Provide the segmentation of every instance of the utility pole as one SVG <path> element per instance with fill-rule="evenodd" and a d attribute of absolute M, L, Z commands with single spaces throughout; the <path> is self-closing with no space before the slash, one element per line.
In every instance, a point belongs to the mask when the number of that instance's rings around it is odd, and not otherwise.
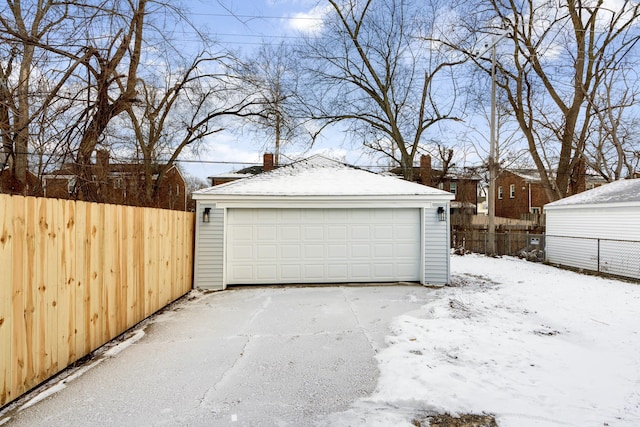
<path fill-rule="evenodd" d="M 495 255 L 495 201 L 497 170 L 497 163 L 495 157 L 497 139 L 496 134 L 497 129 L 496 122 L 496 48 L 497 40 L 491 47 L 492 52 L 491 63 L 491 101 L 490 134 L 490 149 L 488 162 L 489 172 L 489 177 L 488 230 L 487 229 L 488 236 L 486 252 L 487 255 Z"/>
<path fill-rule="evenodd" d="M 488 163 L 489 175 L 489 193 L 487 198 L 488 206 L 488 223 L 487 232 L 488 236 L 485 251 L 487 255 L 495 255 L 495 205 L 496 181 L 499 163 L 495 157 L 496 153 L 497 137 L 496 90 L 497 85 L 496 78 L 496 45 L 510 33 L 506 32 L 496 39 L 495 35 L 493 41 L 481 54 L 476 55 L 480 59 L 491 49 L 491 99 L 490 122 L 490 146 Z"/>

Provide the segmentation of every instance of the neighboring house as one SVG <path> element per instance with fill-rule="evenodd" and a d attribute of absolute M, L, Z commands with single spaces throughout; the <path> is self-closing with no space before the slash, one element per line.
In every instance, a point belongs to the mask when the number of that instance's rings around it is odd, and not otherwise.
<path fill-rule="evenodd" d="M 451 193 L 456 196 L 450 205 L 451 213 L 457 213 L 476 214 L 478 205 L 478 184 L 480 179 L 470 172 L 466 174 L 462 174 L 451 172 L 445 173 L 441 170 L 431 168 L 431 157 L 428 155 L 422 155 L 420 159 L 420 166 L 413 168 L 414 181 L 424 185 L 440 189 Z M 402 177 L 402 169 L 398 167 L 389 172 Z"/>
<path fill-rule="evenodd" d="M 640 179 L 627 179 L 618 181 L 545 205 L 546 219 L 546 257 L 549 262 L 583 269 L 636 278 L 640 278 Z"/>
<path fill-rule="evenodd" d="M 495 215 L 498 217 L 520 219 L 529 214 L 542 214 L 544 205 L 550 202 L 543 187 L 539 172 L 533 169 L 514 169 L 512 170 L 504 170 L 499 173 L 496 182 L 495 207 Z M 582 175 L 582 181 L 577 184 L 576 191 L 580 192 L 586 189 L 591 189 L 601 185 L 606 182 L 603 178 L 593 175 Z"/>
<path fill-rule="evenodd" d="M 330 283 L 365 283 L 406 281 L 426 284 L 443 285 L 449 282 L 449 204 L 454 196 L 450 193 L 357 168 L 317 155 L 266 173 L 194 192 L 197 208 L 194 278 L 194 287 L 218 290 L 237 284 Z"/>
<path fill-rule="evenodd" d="M 134 163 L 120 164 L 110 163 L 108 152 L 99 150 L 96 154 L 96 161 L 93 177 L 95 185 L 100 189 L 102 200 L 107 203 L 119 204 L 135 206 L 147 206 L 177 210 L 187 210 L 187 202 L 186 183 L 179 169 L 174 164 L 165 173 L 154 200 L 148 201 L 145 193 L 145 175 L 143 165 Z M 59 169 L 42 176 L 43 196 L 55 198 L 68 199 L 73 194 L 77 179 L 75 168 L 71 165 L 64 165 Z M 160 169 L 165 165 L 155 165 L 151 171 L 151 179 L 156 181 Z"/>
<path fill-rule="evenodd" d="M 277 165 L 274 165 L 274 155 L 271 153 L 265 153 L 263 156 L 263 166 L 252 166 L 236 171 L 208 177 L 211 183 L 211 186 L 215 186 L 241 179 L 250 177 L 264 172 L 268 172 L 278 167 Z"/>
<path fill-rule="evenodd" d="M 36 175 L 30 171 L 27 171 L 26 176 L 26 185 L 24 185 L 14 177 L 9 168 L 7 167 L 0 171 L 0 193 L 25 195 L 32 196 L 42 196 L 42 187 L 40 181 Z"/>

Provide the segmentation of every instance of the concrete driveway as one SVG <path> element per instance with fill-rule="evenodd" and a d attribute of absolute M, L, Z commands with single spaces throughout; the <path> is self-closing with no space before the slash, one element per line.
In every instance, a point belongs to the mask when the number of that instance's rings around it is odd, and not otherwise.
<path fill-rule="evenodd" d="M 145 336 L 113 357 L 108 357 L 65 386 L 61 391 L 26 409 L 12 413 L 7 426 L 159 426 L 163 425 L 198 426 L 240 426 L 311 425 L 322 423 L 326 415 L 347 409 L 351 403 L 373 392 L 378 374 L 375 353 L 385 345 L 389 322 L 396 316 L 416 309 L 433 297 L 434 291 L 420 286 L 396 285 L 391 286 L 273 287 L 244 287 L 217 293 L 205 294 L 183 301 L 158 316 L 145 327 Z"/>

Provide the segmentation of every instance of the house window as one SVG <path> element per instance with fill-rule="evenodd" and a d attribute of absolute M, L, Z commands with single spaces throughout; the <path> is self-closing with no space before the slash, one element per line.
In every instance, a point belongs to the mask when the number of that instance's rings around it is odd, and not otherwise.
<path fill-rule="evenodd" d="M 511 184 L 509 189 L 510 193 L 510 198 L 515 198 L 515 184 Z"/>
<path fill-rule="evenodd" d="M 73 178 L 67 179 L 67 192 L 71 195 L 74 191 L 76 183 L 76 179 L 75 177 Z"/>
<path fill-rule="evenodd" d="M 438 182 L 437 188 L 441 190 L 445 189 L 444 188 L 444 185 L 441 181 L 439 184 Z"/>
<path fill-rule="evenodd" d="M 534 214 L 538 214 L 538 216 L 541 212 L 541 208 L 539 207 L 532 207 L 531 209 L 531 213 Z"/>
<path fill-rule="evenodd" d="M 449 185 L 450 191 L 451 193 L 456 194 L 457 194 L 457 183 L 450 183 Z"/>
<path fill-rule="evenodd" d="M 498 188 L 498 199 L 503 199 L 503 188 L 504 187 L 500 186 Z"/>

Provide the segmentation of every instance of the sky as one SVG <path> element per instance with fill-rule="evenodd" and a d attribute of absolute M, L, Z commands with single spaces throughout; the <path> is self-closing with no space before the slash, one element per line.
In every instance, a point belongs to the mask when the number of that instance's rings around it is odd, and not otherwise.
<path fill-rule="evenodd" d="M 259 47 L 263 42 L 276 44 L 285 39 L 294 42 L 296 37 L 302 32 L 312 31 L 321 21 L 324 5 L 316 0 L 193 0 L 188 3 L 190 8 L 188 15 L 199 28 L 215 38 L 222 45 L 246 54 Z M 204 163 L 182 163 L 187 172 L 200 178 L 232 171 L 248 166 L 247 163 L 262 164 L 262 154 L 275 150 L 265 139 L 246 133 L 225 131 L 209 137 L 206 144 L 207 149 L 196 158 Z M 364 153 L 360 147 L 351 145 L 347 137 L 344 133 L 334 129 L 327 132 L 310 148 L 301 144 L 285 146 L 281 150 L 283 158 L 290 157 L 295 159 L 306 158 L 318 153 L 359 166 L 369 166 L 376 163 L 376 159 Z"/>

